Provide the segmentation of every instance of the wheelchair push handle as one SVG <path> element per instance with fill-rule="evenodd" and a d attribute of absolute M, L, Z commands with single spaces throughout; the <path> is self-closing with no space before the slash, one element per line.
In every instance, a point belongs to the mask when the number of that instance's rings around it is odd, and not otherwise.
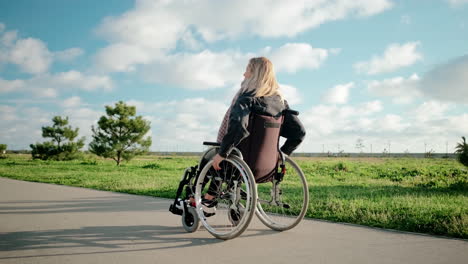
<path fill-rule="evenodd" d="M 297 115 L 295 116 L 299 115 L 299 112 L 295 110 L 290 109 L 286 109 L 284 110 L 283 111 L 283 115 L 289 114 L 293 115 Z"/>
<path fill-rule="evenodd" d="M 203 145 L 210 146 L 221 146 L 221 143 L 215 142 L 211 142 L 205 141 L 204 140 Z"/>

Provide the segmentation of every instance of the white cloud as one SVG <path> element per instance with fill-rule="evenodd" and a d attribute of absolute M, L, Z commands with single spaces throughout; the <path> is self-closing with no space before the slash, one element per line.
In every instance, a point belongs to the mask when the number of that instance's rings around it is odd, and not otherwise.
<path fill-rule="evenodd" d="M 397 77 L 380 81 L 375 80 L 369 81 L 367 85 L 368 91 L 375 95 L 392 97 L 394 103 L 411 103 L 415 98 L 422 97 L 441 101 L 452 102 L 462 104 L 467 104 L 468 100 L 468 90 L 466 85 L 468 82 L 468 54 L 454 59 L 446 63 L 435 66 L 421 77 L 415 74 L 406 79 L 403 77 Z"/>
<path fill-rule="evenodd" d="M 349 90 L 354 87 L 354 82 L 349 82 L 351 83 L 342 84 L 334 86 L 334 87 L 329 90 L 322 96 L 322 100 L 327 103 L 336 104 L 343 104 L 347 103 L 349 96 Z"/>
<path fill-rule="evenodd" d="M 330 54 L 335 55 L 339 54 L 340 52 L 341 54 L 342 48 L 332 48 L 330 49 L 329 50 Z"/>
<path fill-rule="evenodd" d="M 298 104 L 302 103 L 302 96 L 297 88 L 293 86 L 284 84 L 280 84 L 280 90 L 282 93 L 285 100 L 287 100 L 288 103 L 290 107 L 293 107 Z"/>
<path fill-rule="evenodd" d="M 449 111 L 456 108 L 454 105 L 437 101 L 432 100 L 426 101 L 404 113 L 408 122 L 411 124 L 405 131 L 404 135 L 409 139 L 407 145 L 411 146 L 410 149 L 418 148 L 423 153 L 423 146 L 427 145 L 426 151 L 432 149 L 445 154 L 446 148 L 445 142 L 449 142 L 449 153 L 454 151 L 453 148 L 455 144 L 466 131 L 468 131 L 468 114 L 465 113 L 457 115 L 450 114 Z"/>
<path fill-rule="evenodd" d="M 66 50 L 55 52 L 50 51 L 42 40 L 34 38 L 18 38 L 18 34 L 17 31 L 10 31 L 4 32 L 0 29 L 0 63 L 5 64 L 9 64 L 9 63 L 17 65 L 21 71 L 27 73 L 35 75 L 47 73 L 54 60 L 65 61 L 70 61 L 83 54 L 83 50 L 78 48 L 71 48 Z M 3 30 L 5 27 L 3 23 Z"/>
<path fill-rule="evenodd" d="M 270 59 L 274 65 L 277 72 L 285 71 L 290 73 L 294 73 L 300 69 L 318 69 L 328 56 L 328 50 L 319 48 L 314 48 L 310 45 L 306 43 L 288 43 L 275 50 L 266 49 L 266 56 L 270 58 Z"/>
<path fill-rule="evenodd" d="M 13 120 L 17 118 L 16 115 L 16 109 L 17 108 L 6 105 L 0 105 L 0 120 L 9 121 L 9 120 Z"/>
<path fill-rule="evenodd" d="M 220 2 L 216 0 L 188 1 L 162 1 L 142 0 L 137 2 L 134 8 L 118 16 L 107 17 L 96 30 L 97 34 L 101 36 L 109 42 L 108 46 L 99 50 L 95 57 L 97 68 L 106 71 L 136 71 L 136 65 L 144 65 L 157 61 L 177 48 L 179 44 L 197 49 L 201 48 L 202 44 L 229 38 L 236 38 L 241 36 L 252 35 L 263 37 L 274 37 L 293 36 L 327 22 L 355 17 L 367 17 L 383 12 L 394 5 L 390 0 L 363 0 L 355 1 L 341 0 L 332 2 L 328 1 L 304 0 L 289 2 L 278 0 L 244 1 L 236 1 Z M 313 62 L 304 63 L 308 67 L 317 67 L 315 61 L 325 55 L 309 54 L 314 56 Z M 298 61 L 293 64 L 285 66 L 287 70 L 295 71 Z M 302 60 L 299 65 L 305 65 Z"/>
<path fill-rule="evenodd" d="M 131 100 L 126 101 L 126 104 L 130 106 L 135 106 L 137 111 L 138 112 L 142 110 L 146 109 L 147 104 L 142 101 L 134 100 L 133 99 Z"/>
<path fill-rule="evenodd" d="M 79 127 L 79 137 L 86 137 L 85 146 L 85 150 L 92 139 L 92 131 L 91 129 L 92 125 L 96 126 L 98 120 L 101 116 L 105 114 L 103 108 L 102 111 L 97 111 L 93 109 L 86 107 L 81 107 L 76 106 L 64 109 L 60 114 L 60 115 L 69 117 L 69 124 L 73 127 Z M 85 104 L 82 101 L 81 105 Z"/>
<path fill-rule="evenodd" d="M 418 105 L 407 111 L 400 113 L 382 113 L 383 108 L 379 101 L 369 102 L 357 105 L 346 105 L 342 106 L 332 105 L 319 105 L 311 108 L 299 116 L 305 126 L 307 133 L 305 141 L 301 147 L 301 151 L 333 151 L 343 150 L 347 152 L 356 152 L 355 145 L 357 138 L 363 138 L 366 146 L 365 151 L 369 151 L 372 143 L 374 153 L 382 152 L 384 148 L 388 150 L 390 145 L 391 152 L 403 152 L 407 149 L 411 152 L 423 152 L 425 144 L 428 152 L 431 148 L 440 153 L 445 153 L 447 141 L 449 145 L 449 152 L 453 152 L 453 147 L 463 133 L 468 130 L 468 114 L 450 114 L 449 110 L 456 109 L 453 105 L 431 100 Z"/>
<path fill-rule="evenodd" d="M 372 131 L 376 128 L 380 130 L 383 128 L 378 126 L 375 118 L 369 117 L 369 112 L 363 112 L 362 109 L 367 106 L 365 105 L 353 106 L 347 105 L 343 106 L 331 105 L 320 105 L 313 107 L 307 111 L 300 117 L 304 124 L 310 137 L 315 139 L 333 136 L 337 136 L 344 133 L 353 134 Z M 392 126 L 387 126 L 384 130 L 393 130 Z"/>
<path fill-rule="evenodd" d="M 10 51 L 9 58 L 10 62 L 18 65 L 23 72 L 34 74 L 43 73 L 47 71 L 49 67 L 52 62 L 52 55 L 44 43 L 40 40 L 32 38 L 28 38 L 24 39 L 19 39 L 16 43 L 14 47 Z"/>
<path fill-rule="evenodd" d="M 36 97 L 56 97 L 57 93 L 55 89 L 48 86 L 41 86 L 35 83 L 35 78 L 27 80 L 8 80 L 0 79 L 0 93 L 26 92 L 30 92 Z"/>
<path fill-rule="evenodd" d="M 424 102 L 420 105 L 411 111 L 410 114 L 412 116 L 419 122 L 424 122 L 432 120 L 440 119 L 444 116 L 447 111 L 453 108 L 453 105 L 447 104 L 449 103 L 444 103 L 437 101 L 431 100 L 433 101 L 428 101 Z"/>
<path fill-rule="evenodd" d="M 39 97 L 54 98 L 58 96 L 57 90 L 53 88 L 47 88 L 40 90 L 36 90 L 35 93 L 37 97 Z"/>
<path fill-rule="evenodd" d="M 95 124 L 100 116 L 104 114 L 103 111 L 97 111 L 90 108 L 82 107 L 75 104 L 67 107 L 57 112 L 46 111 L 41 107 L 30 107 L 21 105 L 12 107 L 10 106 L 0 105 L 0 127 L 3 127 L 0 131 L 0 142 L 4 142 L 8 144 L 9 149 L 17 150 L 22 149 L 30 150 L 29 144 L 39 142 L 47 140 L 42 137 L 41 128 L 43 126 L 52 125 L 52 118 L 57 115 L 69 117 L 69 125 L 79 128 L 79 137 L 86 136 L 86 146 L 91 140 L 91 125 Z M 57 100 L 50 103 L 60 103 Z M 77 100 L 72 97 L 70 101 Z"/>
<path fill-rule="evenodd" d="M 0 33 L 4 31 L 6 27 L 5 24 L 1 23 L 0 24 Z"/>
<path fill-rule="evenodd" d="M 376 120 L 378 121 L 373 124 L 375 125 L 372 130 L 376 132 L 384 132 L 388 131 L 395 132 L 402 132 L 404 129 L 409 127 L 410 125 L 409 123 L 405 122 L 401 116 L 394 114 L 387 114 L 383 118 Z"/>
<path fill-rule="evenodd" d="M 141 47 L 137 45 L 133 45 L 124 43 L 117 43 L 108 46 L 102 49 L 97 53 L 95 57 L 95 61 L 97 68 L 104 71 L 117 72 L 128 72 L 135 71 L 135 64 L 147 64 L 153 61 L 155 61 L 163 55 L 158 49 L 147 48 Z"/>
<path fill-rule="evenodd" d="M 23 92 L 29 92 L 33 94 L 37 97 L 55 97 L 58 95 L 58 91 L 73 89 L 80 89 L 88 91 L 99 90 L 109 91 L 113 89 L 114 85 L 110 77 L 102 75 L 86 75 L 77 71 L 70 71 L 66 72 L 62 72 L 55 74 L 41 74 L 26 80 L 5 80 L 0 78 L 0 93 Z"/>
<path fill-rule="evenodd" d="M 271 55 L 271 59 L 277 72 L 287 71 L 292 72 L 304 68 L 317 68 L 327 56 L 327 50 L 323 49 L 316 49 L 307 44 L 301 43 L 289 43 L 276 49 L 269 47 L 262 49 L 259 54 L 251 53 L 243 53 L 236 51 L 229 50 L 222 52 L 213 52 L 209 50 L 204 50 L 198 53 L 178 53 L 160 57 L 159 60 L 152 62 L 140 67 L 140 72 L 146 81 L 160 83 L 168 83 L 190 89 L 199 90 L 204 90 L 222 87 L 238 83 L 243 79 L 242 75 L 250 58 L 262 55 Z"/>
<path fill-rule="evenodd" d="M 84 54 L 84 52 L 82 49 L 78 48 L 71 48 L 61 51 L 55 52 L 54 54 L 54 58 L 60 61 L 66 61 L 64 62 L 71 61 L 77 57 L 78 57 Z"/>
<path fill-rule="evenodd" d="M 457 7 L 468 3 L 468 0 L 447 0 L 452 7 Z"/>
<path fill-rule="evenodd" d="M 378 96 L 382 96 L 391 97 L 393 102 L 399 104 L 405 104 L 410 103 L 416 98 L 421 95 L 419 88 L 420 77 L 416 74 L 414 74 L 406 79 L 403 77 L 397 77 L 380 81 L 375 80 L 368 82 L 367 87 L 368 91 L 373 94 Z"/>
<path fill-rule="evenodd" d="M 152 150 L 175 150 L 177 147 L 179 151 L 186 150 L 202 150 L 202 141 L 215 141 L 220 123 L 229 105 L 215 101 L 212 101 L 201 98 L 190 98 L 181 100 L 155 103 L 149 103 L 133 100 L 129 101 L 129 104 L 136 105 L 138 114 L 142 114 L 151 121 L 151 126 L 153 141 Z"/>
<path fill-rule="evenodd" d="M 198 18 L 189 14 L 183 14 L 192 18 L 192 23 L 197 23 L 198 28 L 219 38 L 229 36 L 237 36 L 244 33 L 267 37 L 294 36 L 309 29 L 317 27 L 327 22 L 344 19 L 351 17 L 364 17 L 378 14 L 392 7 L 391 1 L 369 1 L 365 0 L 357 1 L 319 1 L 307 0 L 288 2 L 277 0 L 270 0 L 250 2 L 249 3 L 239 2 L 221 5 L 214 0 L 197 3 L 196 12 L 192 14 L 199 14 Z M 202 19 L 207 14 L 215 14 L 213 20 L 219 23 L 212 23 L 211 19 Z"/>
<path fill-rule="evenodd" d="M 44 79 L 45 82 L 50 83 L 59 89 L 76 88 L 85 90 L 90 91 L 101 89 L 107 91 L 112 90 L 114 86 L 113 82 L 109 76 L 101 75 L 86 75 L 78 71 L 71 70 L 73 71 L 63 72 L 54 75 L 48 76 Z"/>
<path fill-rule="evenodd" d="M 468 131 L 468 114 L 464 113 L 457 116 L 446 116 L 447 123 L 442 125 L 441 127 L 445 128 L 450 132 L 456 135 L 456 134 L 460 135 L 464 132 Z"/>
<path fill-rule="evenodd" d="M 0 33 L 2 33 L 1 40 L 1 44 L 6 47 L 11 47 L 14 43 L 14 42 L 17 38 L 17 31 L 8 31 L 4 33 L 1 32 Z"/>
<path fill-rule="evenodd" d="M 381 101 L 376 100 L 374 101 L 366 102 L 362 104 L 357 108 L 357 112 L 361 113 L 363 115 L 370 115 L 379 112 L 383 110 L 383 106 L 381 102 Z"/>
<path fill-rule="evenodd" d="M 445 152 L 445 142 L 449 141 L 449 152 L 460 138 L 464 131 L 468 131 L 468 114 L 449 115 L 449 111 L 453 108 L 447 104 L 434 101 L 428 101 L 406 112 L 397 114 L 380 113 L 383 109 L 381 102 L 377 101 L 371 101 L 355 105 L 319 105 L 302 112 L 299 117 L 305 125 L 307 132 L 305 142 L 301 145 L 300 150 L 309 152 L 327 150 L 336 151 L 341 148 L 347 152 L 356 152 L 355 143 L 358 138 L 362 138 L 366 147 L 364 151 L 369 151 L 372 143 L 374 153 L 382 152 L 384 148 L 388 149 L 390 143 L 392 152 L 402 152 L 408 149 L 412 152 L 423 152 L 425 142 L 428 150 L 432 148 L 438 152 Z M 190 98 L 181 100 L 156 103 L 131 100 L 127 103 L 137 106 L 137 114 L 142 115 L 151 122 L 153 142 L 151 149 L 161 151 L 199 151 L 203 149 L 202 141 L 210 141 L 215 139 L 221 120 L 229 105 L 200 98 Z M 10 149 L 29 149 L 28 144 L 43 141 L 40 132 L 40 127 L 51 123 L 51 118 L 58 113 L 47 112 L 37 107 L 24 108 L 16 106 L 0 105 L 0 112 L 0 142 L 8 142 Z M 69 116 L 71 126 L 80 128 L 80 136 L 86 136 L 89 143 L 91 136 L 91 125 L 95 124 L 103 112 L 72 103 L 73 107 L 68 107 L 60 111 L 59 115 Z M 67 98 L 72 102 L 78 102 L 77 98 Z"/>
<path fill-rule="evenodd" d="M 136 6 L 132 9 L 117 17 L 107 17 L 97 31 L 110 39 L 134 43 L 144 41 L 151 46 L 172 47 L 180 35 L 191 26 L 206 40 L 210 41 L 226 37 L 232 37 L 247 33 L 267 37 L 292 36 L 330 21 L 345 19 L 352 17 L 365 17 L 375 15 L 391 8 L 393 3 L 387 0 L 368 0 L 350 1 L 346 0 L 332 1 L 303 0 L 286 3 L 280 0 L 274 0 L 221 2 L 214 0 L 190 1 L 162 1 L 142 0 L 136 2 Z M 166 37 L 163 41 L 162 37 Z"/>
<path fill-rule="evenodd" d="M 66 99 L 61 102 L 62 107 L 69 108 L 75 108 L 81 105 L 82 104 L 81 99 L 79 96 L 73 96 Z"/>
<path fill-rule="evenodd" d="M 0 93 L 4 93 L 16 91 L 20 89 L 25 86 L 25 81 L 21 80 L 5 80 L 0 78 Z"/>
<path fill-rule="evenodd" d="M 40 108 L 34 107 L 25 108 L 17 107 L 9 107 L 8 112 L 4 113 L 5 107 L 0 107 L 1 114 L 0 123 L 0 141 L 6 143 L 9 149 L 19 150 L 17 149 L 30 149 L 29 144 L 42 141 L 41 126 L 51 123 L 51 115 Z"/>
<path fill-rule="evenodd" d="M 468 55 L 462 56 L 452 60 L 447 63 L 439 65 L 435 67 L 424 75 L 423 76 L 420 83 L 420 89 L 423 94 L 430 98 L 435 98 L 433 99 L 448 101 L 464 104 L 468 104 L 468 91 L 467 87 L 468 81 Z"/>
<path fill-rule="evenodd" d="M 382 73 L 387 73 L 392 72 L 398 69 L 409 66 L 415 63 L 423 58 L 422 54 L 417 51 L 417 47 L 421 44 L 418 42 L 410 42 L 402 45 L 398 44 L 390 44 L 385 51 L 383 55 L 379 56 L 373 56 L 372 60 L 366 61 L 362 61 L 355 64 L 353 66 L 356 71 L 360 73 L 365 73 L 370 75 Z"/>
<path fill-rule="evenodd" d="M 179 14 L 170 9 L 171 7 L 180 4 L 174 1 L 136 1 L 136 7 L 117 17 L 106 17 L 96 31 L 100 35 L 114 43 L 123 43 L 151 48 L 166 49 L 172 49 L 175 45 L 178 38 L 182 36 L 187 25 L 181 13 Z M 189 13 L 194 10 L 186 10 L 182 13 Z M 193 2 L 194 5 L 199 4 Z"/>
<path fill-rule="evenodd" d="M 185 53 L 179 53 L 168 56 L 142 69 L 143 77 L 148 81 L 160 83 L 169 83 L 195 90 L 203 90 L 226 86 L 226 85 L 241 81 L 243 71 L 248 62 L 248 59 L 253 55 L 230 51 L 215 53 L 209 50 L 205 50 L 197 54 Z"/>

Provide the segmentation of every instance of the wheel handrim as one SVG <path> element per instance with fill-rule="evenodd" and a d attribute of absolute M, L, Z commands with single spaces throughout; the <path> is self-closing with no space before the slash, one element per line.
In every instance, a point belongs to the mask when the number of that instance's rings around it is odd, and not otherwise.
<path fill-rule="evenodd" d="M 196 185 L 195 197 L 197 214 L 204 227 L 212 234 L 219 238 L 228 238 L 242 232 L 244 228 L 248 223 L 252 217 L 241 217 L 239 221 L 236 223 L 231 222 L 228 214 L 230 209 L 238 209 L 242 205 L 245 211 L 249 211 L 253 213 L 252 202 L 253 197 L 252 194 L 252 189 L 256 186 L 250 186 L 248 173 L 236 162 L 232 160 L 226 160 L 221 165 L 225 166 L 221 172 L 227 172 L 223 175 L 212 170 L 212 161 L 206 164 L 206 165 L 202 171 Z M 221 191 L 216 198 L 218 203 L 216 207 L 216 214 L 210 217 L 206 217 L 203 212 L 203 208 L 201 203 L 202 199 L 202 189 L 203 181 L 208 175 L 209 171 L 212 175 L 211 176 L 222 178 L 224 177 L 224 179 L 221 183 Z M 241 188 L 245 191 L 247 195 L 246 199 L 240 199 L 239 192 L 239 188 Z M 226 169 L 228 165 L 232 166 L 231 175 L 229 175 L 229 170 Z M 238 172 L 238 175 L 232 175 L 234 171 Z M 237 183 L 233 181 L 238 179 Z M 206 191 L 209 184 L 205 188 Z M 229 176 L 231 180 L 228 180 Z"/>

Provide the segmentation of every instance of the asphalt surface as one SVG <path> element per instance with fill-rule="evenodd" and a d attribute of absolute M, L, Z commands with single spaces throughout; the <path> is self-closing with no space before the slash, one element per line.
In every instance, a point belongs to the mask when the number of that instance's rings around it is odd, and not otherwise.
<path fill-rule="evenodd" d="M 313 220 L 304 220 L 294 229 L 284 232 L 271 231 L 260 223 L 255 216 L 248 230 L 239 237 L 232 240 L 224 241 L 213 238 L 208 232 L 202 229 L 194 233 L 187 233 L 182 229 L 180 217 L 167 212 L 171 200 L 47 184 L 26 182 L 0 178 L 0 263 L 130 263 L 134 264 L 151 263 L 332 263 L 451 263 L 468 263 L 468 241 L 425 235 Z"/>

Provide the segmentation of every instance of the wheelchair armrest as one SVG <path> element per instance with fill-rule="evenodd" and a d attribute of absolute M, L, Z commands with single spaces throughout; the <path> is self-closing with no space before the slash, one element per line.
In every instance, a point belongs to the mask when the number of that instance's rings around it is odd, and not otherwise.
<path fill-rule="evenodd" d="M 214 142 L 205 142 L 207 141 L 203 142 L 203 145 L 212 146 L 220 146 L 221 144 L 222 143 Z"/>

